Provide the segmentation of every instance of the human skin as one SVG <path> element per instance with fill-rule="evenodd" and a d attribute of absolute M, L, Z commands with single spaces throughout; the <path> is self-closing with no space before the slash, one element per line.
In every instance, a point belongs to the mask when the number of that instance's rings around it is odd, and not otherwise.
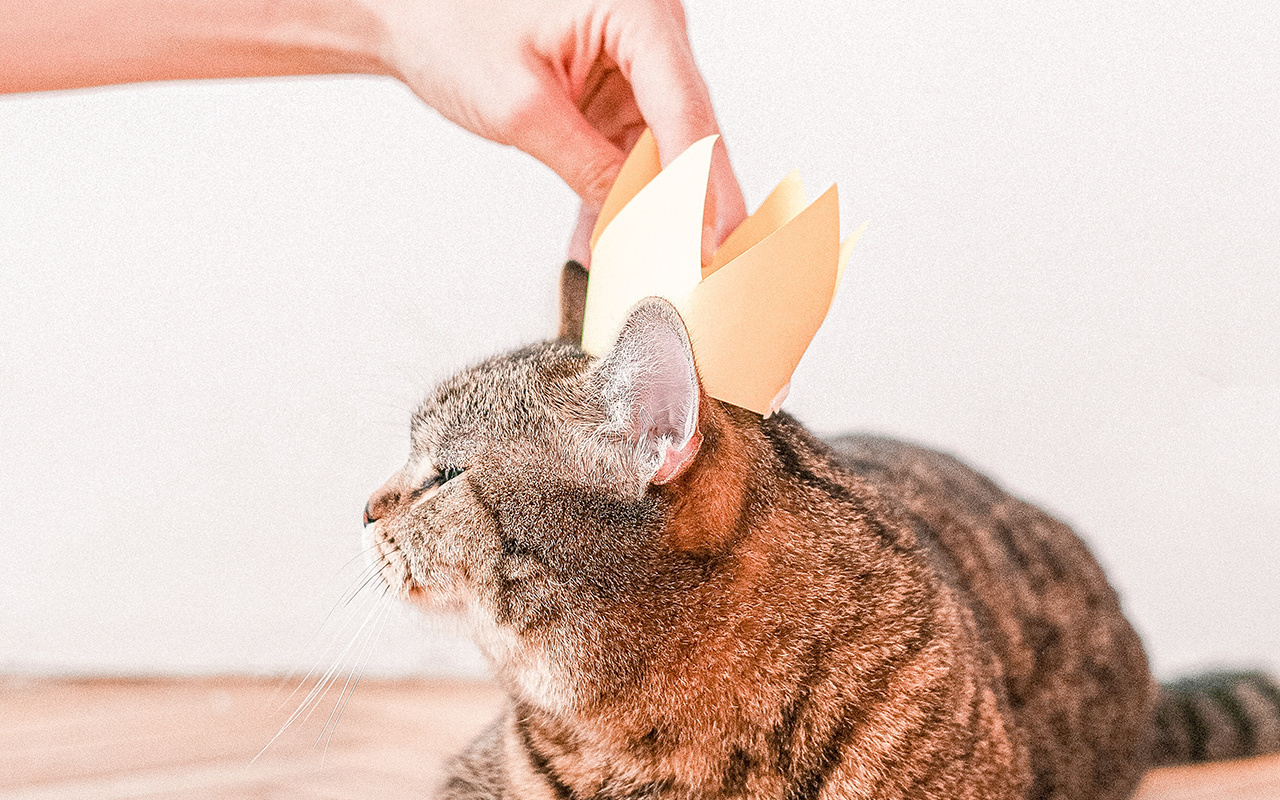
<path fill-rule="evenodd" d="M 70 89 L 142 81 L 366 72 L 397 77 L 446 118 L 488 139 L 522 149 L 555 170 L 582 199 L 582 208 L 569 256 L 588 263 L 587 239 L 599 208 L 631 145 L 646 126 L 652 128 L 664 163 L 718 128 L 707 89 L 694 61 L 679 0 L 217 0 L 0 0 L 0 92 Z M 723 145 L 716 147 L 704 234 L 704 260 L 746 215 L 741 193 Z"/>

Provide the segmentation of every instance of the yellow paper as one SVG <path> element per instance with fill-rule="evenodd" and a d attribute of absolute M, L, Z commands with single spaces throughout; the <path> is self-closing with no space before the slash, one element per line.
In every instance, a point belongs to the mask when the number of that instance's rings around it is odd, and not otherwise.
<path fill-rule="evenodd" d="M 646 296 L 661 296 L 679 307 L 701 279 L 702 217 L 715 135 L 695 143 L 644 186 L 616 214 L 601 233 L 592 252 L 587 304 L 585 309 L 582 348 L 590 354 L 601 355 L 611 345 L 632 306 Z"/>
<path fill-rule="evenodd" d="M 829 309 L 835 288 L 839 253 L 837 196 L 834 186 L 795 218 L 698 285 L 681 310 L 686 320 L 702 385 L 710 396 L 764 414 L 781 388 L 786 385 Z"/>
<path fill-rule="evenodd" d="M 807 207 L 798 173 L 790 173 L 724 243 L 705 269 L 700 265 L 702 224 L 714 136 L 700 141 L 662 170 L 655 142 L 647 131 L 629 156 L 601 212 L 595 231 L 584 321 L 583 350 L 598 357 L 608 350 L 634 304 L 648 295 L 662 296 L 676 305 L 688 329 L 702 386 L 711 397 L 769 416 L 786 396 L 791 376 L 829 310 L 846 265 L 865 224 L 840 243 L 838 195 L 834 186 Z"/>
<path fill-rule="evenodd" d="M 622 208 L 654 177 L 661 171 L 659 153 L 656 142 L 650 129 L 645 129 L 625 161 L 612 187 L 598 216 L 590 241 L 590 247 L 594 249 L 601 234 Z"/>
<path fill-rule="evenodd" d="M 766 198 L 757 210 L 738 226 L 715 253 L 711 263 L 702 269 L 704 279 L 798 215 L 807 204 L 799 171 L 794 169 Z"/>

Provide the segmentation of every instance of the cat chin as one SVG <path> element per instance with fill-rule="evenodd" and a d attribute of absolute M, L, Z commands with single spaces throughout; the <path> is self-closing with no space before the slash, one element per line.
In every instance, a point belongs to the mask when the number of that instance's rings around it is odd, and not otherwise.
<path fill-rule="evenodd" d="M 548 713 L 559 715 L 567 714 L 574 708 L 576 697 L 564 676 L 555 675 L 557 671 L 549 662 L 539 668 L 525 668 L 518 671 L 513 680 L 519 688 L 518 696 L 528 703 Z"/>
<path fill-rule="evenodd" d="M 435 624 L 458 628 L 466 635 L 465 624 L 460 623 L 467 605 L 466 598 L 457 591 L 449 591 L 423 585 L 417 582 L 409 575 L 399 587 L 391 587 L 400 600 L 415 608 L 418 612 L 432 620 Z"/>

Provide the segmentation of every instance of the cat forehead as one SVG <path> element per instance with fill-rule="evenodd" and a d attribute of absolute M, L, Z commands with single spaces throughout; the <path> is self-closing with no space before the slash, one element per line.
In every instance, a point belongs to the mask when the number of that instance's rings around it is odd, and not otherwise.
<path fill-rule="evenodd" d="M 555 422 L 557 408 L 579 393 L 574 391 L 591 360 L 578 349 L 561 343 L 547 342 L 492 358 L 462 371 L 439 383 L 427 396 L 414 415 L 412 425 L 415 442 L 427 443 L 465 433 L 469 435 L 490 433 L 495 436 L 507 436 Z"/>

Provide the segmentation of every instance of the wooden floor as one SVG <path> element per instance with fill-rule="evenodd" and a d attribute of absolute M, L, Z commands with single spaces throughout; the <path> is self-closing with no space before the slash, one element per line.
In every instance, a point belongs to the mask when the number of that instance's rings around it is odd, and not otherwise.
<path fill-rule="evenodd" d="M 408 800 L 429 797 L 443 761 L 496 714 L 501 698 L 493 687 L 479 683 L 413 681 L 360 683 L 330 739 L 325 724 L 337 701 L 337 689 L 319 703 L 304 724 L 300 718 L 273 742 L 273 737 L 306 695 L 288 696 L 295 683 L 231 678 L 186 680 L 39 680 L 0 677 L 0 800 L 109 800 L 141 798 L 196 800 Z M 1280 755 L 1204 767 L 1163 770 L 1150 774 L 1138 796 L 1144 800 L 1280 800 Z"/>

